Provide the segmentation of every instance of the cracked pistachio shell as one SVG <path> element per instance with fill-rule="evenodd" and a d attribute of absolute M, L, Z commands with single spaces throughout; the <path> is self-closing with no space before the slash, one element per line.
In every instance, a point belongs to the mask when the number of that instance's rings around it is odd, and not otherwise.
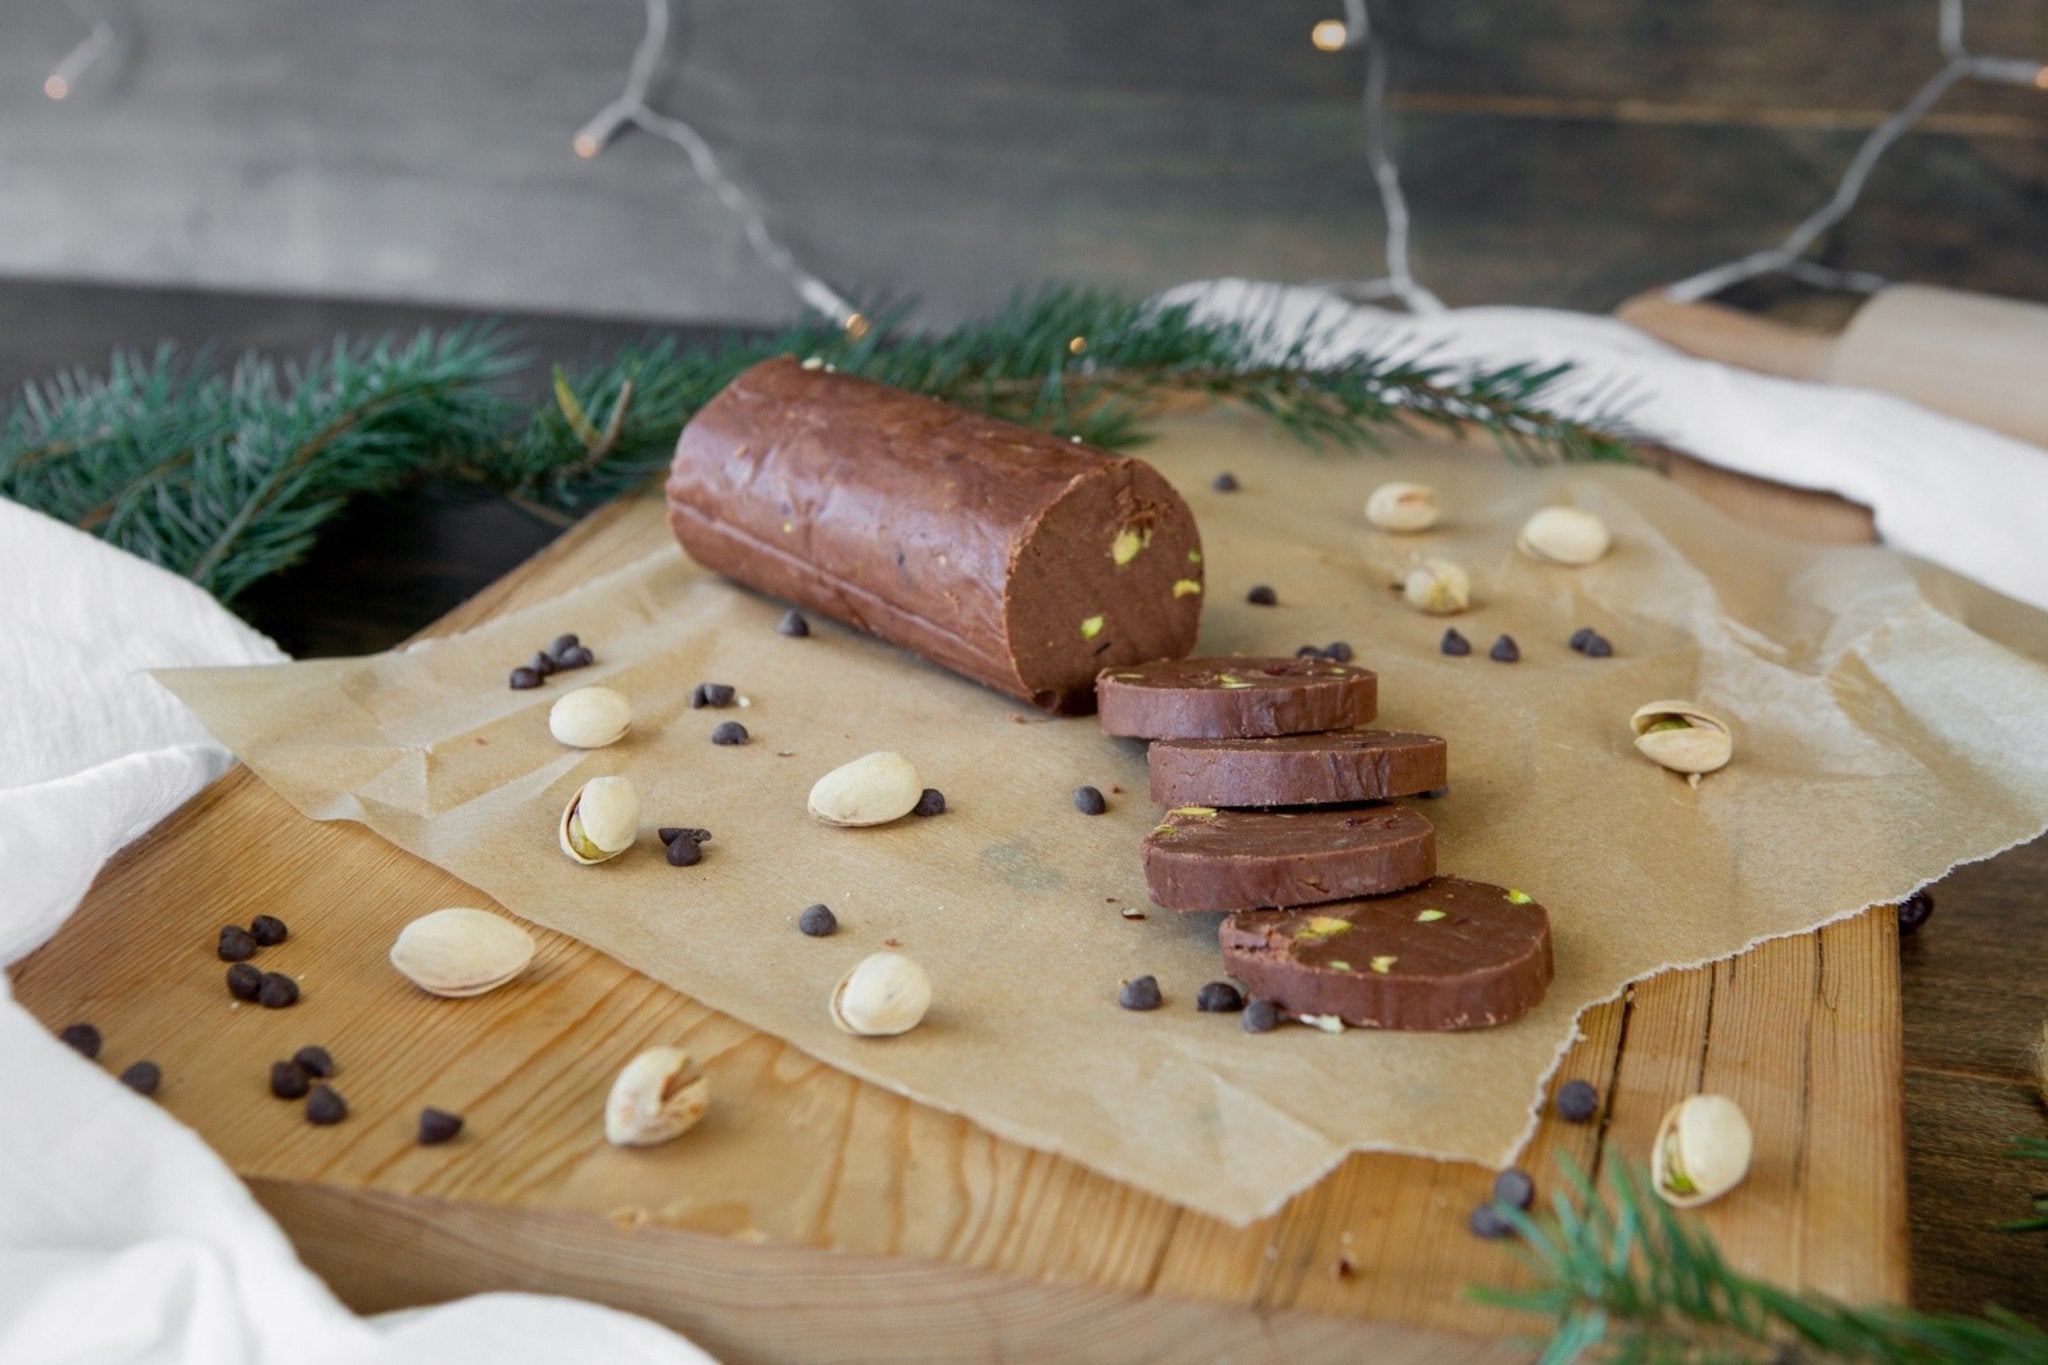
<path fill-rule="evenodd" d="M 607 1099 L 604 1118 L 607 1141 L 620 1146 L 650 1146 L 671 1140 L 694 1126 L 708 1108 L 709 1084 L 687 1051 L 673 1046 L 659 1046 L 640 1053 L 618 1074 Z"/>
<path fill-rule="evenodd" d="M 558 742 L 577 748 L 590 749 L 608 746 L 623 737 L 631 723 L 631 706 L 625 696 L 609 687 L 591 686 L 570 691 L 558 699 L 549 710 L 549 731 Z"/>
<path fill-rule="evenodd" d="M 1440 518 L 1441 511 L 1435 490 L 1424 484 L 1397 481 L 1382 484 L 1371 493 L 1365 505 L 1365 516 L 1371 524 L 1381 529 L 1398 533 L 1420 532 L 1434 526 Z"/>
<path fill-rule="evenodd" d="M 1729 725 L 1689 700 L 1669 699 L 1651 702 L 1637 709 L 1630 719 L 1636 748 L 1651 760 L 1671 770 L 1692 775 L 1710 773 L 1723 767 L 1732 759 L 1733 741 Z"/>
<path fill-rule="evenodd" d="M 843 765 L 819 778 L 808 797 L 808 813 L 824 823 L 850 827 L 880 825 L 905 816 L 915 807 L 923 792 L 923 780 L 914 765 L 900 753 L 879 750 Z"/>
<path fill-rule="evenodd" d="M 1726 1096 L 1700 1093 L 1682 1101 L 1667 1112 L 1659 1126 L 1651 1161 L 1653 1186 L 1660 1197 L 1676 1208 L 1690 1208 L 1705 1204 L 1734 1188 L 1746 1177 L 1752 1157 L 1753 1137 L 1749 1123 L 1738 1105 Z"/>
<path fill-rule="evenodd" d="M 524 971 L 535 954 L 535 941 L 523 928 L 496 914 L 473 908 L 446 908 L 411 921 L 400 932 L 390 952 L 390 961 L 402 975 L 430 994 L 451 998 L 475 997 L 507 983 Z"/>
<path fill-rule="evenodd" d="M 894 1036 L 911 1030 L 922 1020 L 930 1005 L 932 993 L 931 982 L 921 967 L 903 954 L 884 951 L 865 958 L 843 977 L 835 988 L 829 1003 L 832 1022 L 845 1033 L 863 1036 Z"/>
<path fill-rule="evenodd" d="M 1517 548 L 1532 558 L 1569 566 L 1584 566 L 1601 558 L 1610 549 L 1611 537 L 1602 520 L 1592 513 L 1569 507 L 1549 507 L 1536 512 L 1525 524 L 1517 540 Z"/>
<path fill-rule="evenodd" d="M 558 828 L 561 850 L 574 861 L 588 865 L 602 862 L 619 855 L 632 845 L 636 836 L 640 807 L 636 789 L 629 778 L 622 776 L 601 776 L 586 783 L 565 807 Z"/>
<path fill-rule="evenodd" d="M 1466 571 L 1455 562 L 1438 558 L 1424 558 L 1409 567 L 1402 581 L 1403 596 L 1410 606 L 1427 614 L 1447 616 L 1464 610 L 1470 605 L 1470 579 Z"/>

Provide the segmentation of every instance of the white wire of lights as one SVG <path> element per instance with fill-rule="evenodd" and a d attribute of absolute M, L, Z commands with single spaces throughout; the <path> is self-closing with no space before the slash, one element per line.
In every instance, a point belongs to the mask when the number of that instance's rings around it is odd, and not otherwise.
<path fill-rule="evenodd" d="M 1967 78 L 2048 89 L 2048 65 L 2033 60 L 1973 55 L 1962 45 L 1963 0 L 1939 0 L 1938 47 L 1947 61 L 1898 111 L 1871 131 L 1843 172 L 1832 196 L 1794 227 L 1779 244 L 1691 276 L 1667 287 L 1665 293 L 1676 302 L 1694 302 L 1750 278 L 1776 272 L 1822 287 L 1871 293 L 1889 283 L 1873 273 L 1832 268 L 1804 258 L 1804 253 L 1822 234 L 1845 218 L 1859 198 L 1872 171 L 1884 152 L 1924 117 L 1954 85 Z"/>

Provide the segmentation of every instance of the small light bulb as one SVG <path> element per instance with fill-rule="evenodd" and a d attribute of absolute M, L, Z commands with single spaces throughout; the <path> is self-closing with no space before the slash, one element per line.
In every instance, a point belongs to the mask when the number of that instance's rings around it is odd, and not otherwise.
<path fill-rule="evenodd" d="M 51 74 L 44 83 L 44 92 L 51 101 L 63 101 L 70 92 L 69 83 L 61 75 Z"/>
<path fill-rule="evenodd" d="M 844 323 L 844 329 L 848 336 L 856 340 L 863 338 L 870 330 L 870 322 L 862 313 L 854 312 L 849 315 Z"/>
<path fill-rule="evenodd" d="M 573 141 L 573 149 L 576 155 L 585 159 L 594 159 L 602 148 L 597 137 L 585 132 L 576 135 Z"/>
<path fill-rule="evenodd" d="M 2036 74 L 2034 82 L 2037 88 L 2048 91 L 2048 66 L 2043 66 Z"/>
<path fill-rule="evenodd" d="M 1076 335 L 1069 342 L 1067 348 L 1071 354 L 1078 356 L 1085 352 L 1087 348 L 1086 336 Z"/>
<path fill-rule="evenodd" d="M 1349 37 L 1347 26 L 1342 20 L 1332 18 L 1319 21 L 1312 27 L 1311 40 L 1316 49 L 1326 52 L 1334 52 L 1344 49 Z"/>

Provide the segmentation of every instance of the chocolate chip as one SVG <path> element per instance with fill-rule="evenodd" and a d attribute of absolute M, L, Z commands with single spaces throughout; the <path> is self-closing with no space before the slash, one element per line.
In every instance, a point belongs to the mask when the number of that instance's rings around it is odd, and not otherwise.
<path fill-rule="evenodd" d="M 295 1004 L 299 998 L 299 986 L 290 976 L 276 972 L 267 972 L 262 975 L 257 997 L 258 1002 L 267 1008 L 278 1009 Z"/>
<path fill-rule="evenodd" d="M 1445 655 L 1460 657 L 1471 654 L 1471 644 L 1455 627 L 1446 629 L 1440 643 L 1440 652 Z"/>
<path fill-rule="evenodd" d="M 1323 657 L 1332 661 L 1340 663 L 1350 663 L 1355 656 L 1352 646 L 1346 641 L 1334 641 L 1321 652 Z"/>
<path fill-rule="evenodd" d="M 1074 789 L 1072 797 L 1076 810 L 1085 815 L 1093 816 L 1105 813 L 1107 809 L 1106 799 L 1099 789 L 1091 785 L 1083 785 Z"/>
<path fill-rule="evenodd" d="M 578 669 L 589 666 L 595 662 L 593 654 L 588 648 L 578 645 L 553 656 L 558 670 Z"/>
<path fill-rule="evenodd" d="M 1217 474 L 1212 482 L 1212 488 L 1218 493 L 1233 493 L 1239 490 L 1240 486 L 1239 482 L 1235 476 L 1228 472 Z"/>
<path fill-rule="evenodd" d="M 279 1099 L 294 1100 L 304 1097 L 311 1088 L 312 1080 L 306 1070 L 294 1060 L 275 1061 L 270 1066 L 269 1083 L 271 1093 Z"/>
<path fill-rule="evenodd" d="M 1595 633 L 1590 627 L 1581 627 L 1573 633 L 1568 642 L 1570 649 L 1583 653 L 1588 643 Z"/>
<path fill-rule="evenodd" d="M 1499 1172 L 1493 1185 L 1492 1195 L 1494 1200 L 1524 1211 L 1529 1210 L 1534 1203 L 1535 1191 L 1533 1180 L 1524 1170 L 1510 1167 Z"/>
<path fill-rule="evenodd" d="M 836 917 L 826 904 L 819 903 L 808 906 L 800 913 L 797 923 L 800 932 L 807 936 L 824 937 L 832 935 L 839 926 Z"/>
<path fill-rule="evenodd" d="M 942 814 L 946 811 L 946 800 L 942 792 L 933 788 L 924 788 L 917 803 L 912 809 L 911 814 L 923 817 L 930 817 Z"/>
<path fill-rule="evenodd" d="M 1575 1079 L 1566 1082 L 1557 1089 L 1554 1099 L 1554 1105 L 1558 1114 L 1567 1121 L 1575 1123 L 1586 1122 L 1597 1112 L 1599 1105 L 1599 1094 L 1591 1083 L 1582 1079 Z"/>
<path fill-rule="evenodd" d="M 721 709 L 732 704 L 736 696 L 736 688 L 730 685 L 706 682 L 699 684 L 692 697 L 693 705 L 698 704 L 696 698 L 701 695 L 702 705 Z"/>
<path fill-rule="evenodd" d="M 1898 935 L 1901 939 L 1911 936 L 1924 924 L 1934 911 L 1934 899 L 1927 890 L 1917 890 L 1900 903 L 1897 908 Z"/>
<path fill-rule="evenodd" d="M 1244 998 L 1236 986 L 1226 981 L 1213 981 L 1203 985 L 1198 992 L 1196 1003 L 1199 1012 L 1235 1012 L 1244 1008 Z"/>
<path fill-rule="evenodd" d="M 271 915 L 259 915 L 252 920 L 249 926 L 249 933 L 256 943 L 265 947 L 274 946 L 285 941 L 289 935 L 288 926 L 281 920 Z"/>
<path fill-rule="evenodd" d="M 810 633 L 810 627 L 807 619 L 798 611 L 791 609 L 784 614 L 778 623 L 777 628 L 778 633 L 790 637 L 807 637 Z"/>
<path fill-rule="evenodd" d="M 512 690 L 528 690 L 540 687 L 543 681 L 543 676 L 530 667 L 521 666 L 513 669 L 509 676 L 509 685 Z"/>
<path fill-rule="evenodd" d="M 1513 663 L 1518 661 L 1520 657 L 1519 649 L 1512 637 L 1503 633 L 1495 641 L 1489 652 L 1489 657 L 1495 661 L 1505 663 Z"/>
<path fill-rule="evenodd" d="M 530 669 L 544 679 L 557 671 L 557 663 L 546 654 L 537 652 L 528 663 L 526 667 Z"/>
<path fill-rule="evenodd" d="M 1474 1208 L 1468 1220 L 1468 1225 L 1472 1233 L 1482 1238 L 1496 1240 L 1512 1236 L 1515 1231 L 1499 1204 L 1492 1200 L 1487 1200 Z"/>
<path fill-rule="evenodd" d="M 429 1146 L 445 1143 L 459 1134 L 464 1124 L 463 1117 L 428 1106 L 419 1115 L 417 1139 L 419 1144 Z"/>
<path fill-rule="evenodd" d="M 580 638 L 575 633 L 565 633 L 557 636 L 547 647 L 545 653 L 559 663 L 563 656 L 580 647 Z"/>
<path fill-rule="evenodd" d="M 119 1081 L 137 1093 L 146 1096 L 153 1096 L 160 1087 L 162 1077 L 160 1067 L 153 1061 L 137 1061 L 121 1073 Z"/>
<path fill-rule="evenodd" d="M 658 831 L 658 836 L 665 845 L 674 842 L 677 838 L 686 836 L 697 843 L 708 842 L 713 837 L 710 831 L 695 827 L 661 827 Z"/>
<path fill-rule="evenodd" d="M 88 1059 L 96 1059 L 101 1051 L 102 1039 L 100 1032 L 90 1023 L 81 1022 L 66 1026 L 58 1036 L 63 1042 Z"/>
<path fill-rule="evenodd" d="M 1122 1008 L 1135 1011 L 1148 1011 L 1158 1008 L 1162 1002 L 1162 997 L 1156 978 L 1150 975 L 1145 975 L 1123 983 L 1119 993 L 1118 1002 Z"/>
<path fill-rule="evenodd" d="M 1251 588 L 1247 594 L 1247 602 L 1254 605 L 1271 606 L 1277 605 L 1277 594 L 1271 586 L 1260 584 Z"/>
<path fill-rule="evenodd" d="M 707 704 L 705 697 L 705 684 L 700 682 L 691 691 L 688 702 L 691 709 L 700 709 Z"/>
<path fill-rule="evenodd" d="M 1252 999 L 1245 1007 L 1241 1021 L 1242 1027 L 1247 1033 L 1262 1033 L 1272 1031 L 1279 1025 L 1280 1017 L 1277 1008 L 1270 1000 Z"/>
<path fill-rule="evenodd" d="M 1611 657 L 1613 653 L 1613 646 L 1605 637 L 1595 634 L 1587 643 L 1583 651 L 1588 657 L 1600 658 Z"/>
<path fill-rule="evenodd" d="M 711 742 L 716 745 L 743 745 L 749 742 L 749 732 L 742 724 L 732 721 L 726 721 L 715 727 L 711 734 Z"/>
<path fill-rule="evenodd" d="M 1311 644 L 1299 646 L 1295 653 L 1295 658 L 1321 660 L 1328 657 L 1321 647 Z"/>
<path fill-rule="evenodd" d="M 677 837 L 667 843 L 666 859 L 671 866 L 681 867 L 692 866 L 702 861 L 703 853 L 700 841 L 680 832 Z"/>
<path fill-rule="evenodd" d="M 226 983 L 230 994 L 239 1000 L 252 1001 L 258 999 L 264 974 L 257 968 L 247 963 L 236 963 L 226 972 Z"/>
<path fill-rule="evenodd" d="M 347 1117 L 348 1107 L 342 1096 L 329 1086 L 323 1084 L 314 1087 L 307 1101 L 305 1115 L 310 1123 L 323 1126 L 338 1123 Z"/>
<path fill-rule="evenodd" d="M 330 1053 L 322 1047 L 311 1045 L 298 1049 L 291 1060 L 313 1077 L 330 1078 L 336 1073 L 337 1067 Z"/>
<path fill-rule="evenodd" d="M 220 928 L 217 946 L 217 955 L 222 961 L 235 962 L 244 961 L 254 956 L 258 950 L 259 943 L 248 931 L 237 925 L 227 925 Z"/>

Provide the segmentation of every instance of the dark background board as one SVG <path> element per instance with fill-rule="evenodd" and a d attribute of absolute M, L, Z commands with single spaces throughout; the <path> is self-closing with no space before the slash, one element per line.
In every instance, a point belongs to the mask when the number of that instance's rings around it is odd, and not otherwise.
<path fill-rule="evenodd" d="M 0 273 L 341 294 L 695 320 L 785 318 L 794 301 L 676 149 L 641 135 L 586 163 L 570 153 L 571 134 L 618 89 L 643 20 L 636 0 L 79 0 L 17 0 L 0 10 Z M 1143 290 L 1219 273 L 1295 279 L 1377 275 L 1381 227 L 1362 159 L 1361 54 L 1315 52 L 1306 38 L 1336 0 L 676 0 L 671 66 L 655 102 L 695 121 L 802 259 L 856 295 L 923 297 L 936 320 L 986 308 L 1020 285 L 1069 276 Z M 1607 310 L 1629 294 L 1768 243 L 1822 199 L 1861 136 L 1936 68 L 1934 0 L 1454 0 L 1400 0 L 1375 7 L 1393 46 L 1391 137 L 1414 201 L 1417 270 L 1449 302 L 1538 302 Z M 1966 84 L 1884 164 L 1829 256 L 1899 277 L 2048 299 L 2048 93 Z M 78 14 L 107 14 L 132 36 L 132 61 L 88 76 L 70 101 L 44 99 L 42 77 L 84 31 Z M 1976 50 L 2048 59 L 2048 8 L 2034 0 L 1970 0 L 1967 37 Z"/>

